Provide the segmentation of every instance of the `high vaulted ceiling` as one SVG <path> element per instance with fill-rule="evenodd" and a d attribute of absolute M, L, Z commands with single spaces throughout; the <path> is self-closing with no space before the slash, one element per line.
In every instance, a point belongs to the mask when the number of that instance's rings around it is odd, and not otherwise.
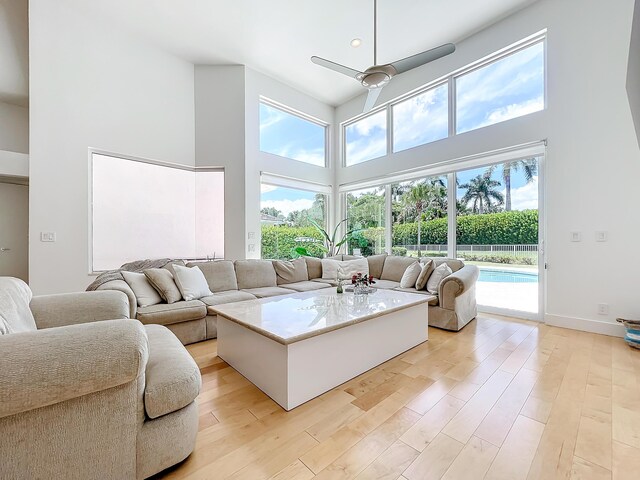
<path fill-rule="evenodd" d="M 337 105 L 363 92 L 356 81 L 324 69 L 310 62 L 310 57 L 315 54 L 358 69 L 365 69 L 373 63 L 372 40 L 373 0 L 134 0 L 66 0 L 78 8 L 112 22 L 175 55 L 196 64 L 242 64 L 273 77 L 331 105 Z M 537 0 L 378 0 L 379 63 L 390 62 L 451 41 L 456 42 Z M 359 48 L 350 47 L 350 41 L 357 37 L 364 41 Z"/>

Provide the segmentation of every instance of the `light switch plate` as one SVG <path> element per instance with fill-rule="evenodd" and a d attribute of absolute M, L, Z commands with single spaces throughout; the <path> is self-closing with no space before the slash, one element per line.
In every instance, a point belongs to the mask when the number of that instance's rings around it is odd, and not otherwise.
<path fill-rule="evenodd" d="M 55 242 L 56 240 L 56 233 L 54 232 L 41 232 L 41 236 L 40 238 L 42 242 Z"/>
<path fill-rule="evenodd" d="M 574 231 L 570 233 L 570 238 L 572 242 L 581 242 L 582 238 L 581 232 L 577 231 Z"/>
<path fill-rule="evenodd" d="M 597 242 L 606 242 L 608 239 L 608 235 L 606 231 L 596 231 L 595 234 L 595 238 Z"/>

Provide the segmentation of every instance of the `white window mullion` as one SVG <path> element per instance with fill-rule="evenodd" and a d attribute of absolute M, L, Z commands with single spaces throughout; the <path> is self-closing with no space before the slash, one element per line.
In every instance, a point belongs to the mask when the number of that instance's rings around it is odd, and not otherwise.
<path fill-rule="evenodd" d="M 447 209 L 448 213 L 448 251 L 447 255 L 452 258 L 456 258 L 456 251 L 457 247 L 456 242 L 456 233 L 457 207 L 456 209 L 457 192 L 456 173 L 452 172 L 447 175 L 448 207 Z"/>
<path fill-rule="evenodd" d="M 391 184 L 387 184 L 385 187 L 385 250 L 387 254 L 392 255 L 392 205 Z"/>

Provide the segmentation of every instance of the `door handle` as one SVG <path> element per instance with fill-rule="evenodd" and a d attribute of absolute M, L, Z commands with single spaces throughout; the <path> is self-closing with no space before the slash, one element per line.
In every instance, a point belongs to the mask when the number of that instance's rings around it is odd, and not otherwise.
<path fill-rule="evenodd" d="M 4 252 L 12 250 L 11 249 L 6 247 L 2 247 L 1 249 L 0 247 L 0 252 Z"/>

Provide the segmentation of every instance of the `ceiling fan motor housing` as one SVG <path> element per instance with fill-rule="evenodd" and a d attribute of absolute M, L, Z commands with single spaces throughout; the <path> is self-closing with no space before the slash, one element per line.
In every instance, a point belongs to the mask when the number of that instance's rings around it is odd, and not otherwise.
<path fill-rule="evenodd" d="M 377 88 L 381 88 L 386 85 L 397 72 L 393 66 L 389 65 L 372 66 L 364 71 L 358 78 L 363 86 L 370 89 Z"/>

